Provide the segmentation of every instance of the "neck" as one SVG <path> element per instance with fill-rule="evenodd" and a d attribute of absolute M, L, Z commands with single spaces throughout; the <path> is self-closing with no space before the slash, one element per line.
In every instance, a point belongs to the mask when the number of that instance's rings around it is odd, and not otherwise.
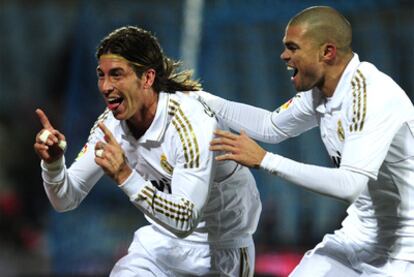
<path fill-rule="evenodd" d="M 352 52 L 351 54 L 344 57 L 338 63 L 331 66 L 330 66 L 329 70 L 325 76 L 325 81 L 324 79 L 323 86 L 319 88 L 325 97 L 332 97 L 340 80 L 346 68 L 353 56 Z"/>
<path fill-rule="evenodd" d="M 158 100 L 158 94 L 154 92 L 155 96 L 147 105 L 146 105 L 141 109 L 132 117 L 126 121 L 128 127 L 131 132 L 136 139 L 142 137 L 149 128 L 154 120 L 157 108 Z"/>

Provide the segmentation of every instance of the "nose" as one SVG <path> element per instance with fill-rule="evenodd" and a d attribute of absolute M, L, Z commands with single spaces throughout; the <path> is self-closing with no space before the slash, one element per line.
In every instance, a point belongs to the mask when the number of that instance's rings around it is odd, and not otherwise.
<path fill-rule="evenodd" d="M 281 54 L 280 57 L 282 60 L 287 61 L 289 60 L 289 57 L 287 49 L 284 49 Z"/>
<path fill-rule="evenodd" d="M 110 79 L 109 78 L 105 78 L 102 80 L 101 87 L 102 92 L 107 93 L 111 92 L 112 90 L 113 92 L 114 86 Z"/>

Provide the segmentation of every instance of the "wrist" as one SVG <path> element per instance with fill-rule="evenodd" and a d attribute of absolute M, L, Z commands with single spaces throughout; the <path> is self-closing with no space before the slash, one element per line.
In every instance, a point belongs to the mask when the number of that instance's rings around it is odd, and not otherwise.
<path fill-rule="evenodd" d="M 261 168 L 273 174 L 277 174 L 277 169 L 279 164 L 283 158 L 282 156 L 275 154 L 274 154 L 270 152 L 266 152 L 260 164 L 260 168 Z"/>
<path fill-rule="evenodd" d="M 129 164 L 125 164 L 115 177 L 115 180 L 118 185 L 119 186 L 123 184 L 128 178 L 131 174 L 132 173 L 132 169 L 127 165 Z"/>
<path fill-rule="evenodd" d="M 120 184 L 119 185 L 118 187 L 122 190 L 128 195 L 130 199 L 135 199 L 137 195 L 145 185 L 146 181 L 142 178 L 142 176 L 135 171 L 132 171 L 132 172 L 124 182 Z"/>
<path fill-rule="evenodd" d="M 263 167 L 261 166 L 265 157 L 267 153 L 264 149 L 259 149 L 261 150 L 258 155 L 257 158 L 257 160 L 253 166 L 253 167 L 257 169 Z"/>
<path fill-rule="evenodd" d="M 63 168 L 64 166 L 64 157 L 62 154 L 62 156 L 55 160 L 56 161 L 49 161 L 41 160 L 41 166 L 44 170 L 49 171 L 57 171 Z"/>

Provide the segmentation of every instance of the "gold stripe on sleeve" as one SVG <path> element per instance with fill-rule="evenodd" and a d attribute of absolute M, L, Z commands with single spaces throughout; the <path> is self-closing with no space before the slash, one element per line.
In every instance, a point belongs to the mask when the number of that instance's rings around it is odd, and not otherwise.
<path fill-rule="evenodd" d="M 356 75 L 355 80 L 356 78 L 358 86 L 357 99 L 357 104 L 358 102 L 357 109 L 357 114 L 356 119 L 355 130 L 356 132 L 358 129 L 358 124 L 360 120 L 361 116 L 361 103 L 362 99 L 361 94 L 361 81 Z"/>
<path fill-rule="evenodd" d="M 186 168 L 190 168 L 199 167 L 200 161 L 200 153 L 198 141 L 192 125 L 187 117 L 176 100 L 170 99 L 168 109 L 169 107 L 169 114 L 173 116 L 172 123 L 176 129 L 179 134 L 181 142 L 183 146 L 184 154 L 186 158 L 186 164 L 183 166 Z"/>
<path fill-rule="evenodd" d="M 356 85 L 354 81 L 354 80 L 351 81 L 352 87 L 353 103 L 353 111 L 352 124 L 351 122 L 349 129 L 350 127 L 350 132 L 354 131 L 353 130 L 353 127 L 355 123 L 356 111 Z"/>
<path fill-rule="evenodd" d="M 185 167 L 186 169 L 189 161 L 189 160 L 187 152 L 188 152 L 185 140 L 184 139 L 182 132 L 182 127 L 178 125 L 178 124 L 173 118 L 172 123 L 177 131 L 179 135 L 179 137 L 181 141 L 184 153 L 184 155 L 186 162 Z"/>
<path fill-rule="evenodd" d="M 168 111 L 169 115 L 173 116 L 176 113 L 177 109 L 179 106 L 174 100 L 170 99 L 168 106 Z"/>
<path fill-rule="evenodd" d="M 94 124 L 90 131 L 89 136 L 87 141 L 89 142 L 93 134 L 98 127 L 98 123 L 101 122 L 103 122 L 108 116 L 110 112 L 110 111 L 107 107 L 104 112 L 100 115 L 94 123 Z"/>
<path fill-rule="evenodd" d="M 154 189 L 148 186 L 144 186 L 144 187 L 139 194 L 139 197 L 145 200 L 152 209 L 153 207 L 153 198 L 154 200 L 155 191 Z"/>
<path fill-rule="evenodd" d="M 191 141 L 189 133 L 188 128 L 180 117 L 178 113 L 176 113 L 173 119 L 173 121 L 176 120 L 181 127 L 180 130 L 184 137 L 185 137 L 185 141 L 187 142 L 188 146 L 188 153 L 190 157 L 189 161 L 187 163 L 186 168 L 188 167 L 192 168 L 193 167 L 194 155 L 194 149 L 192 141 Z M 181 111 L 181 109 L 178 110 Z"/>
<path fill-rule="evenodd" d="M 177 101 L 173 99 L 169 99 L 170 103 L 175 106 L 178 107 L 180 106 L 180 103 Z"/>
<path fill-rule="evenodd" d="M 157 194 L 154 203 L 154 209 L 160 213 L 175 220 L 180 220 L 178 221 L 186 222 L 190 220 L 192 216 L 192 209 L 191 205 L 178 205 L 160 197 Z M 177 208 L 172 208 L 175 207 Z"/>
<path fill-rule="evenodd" d="M 195 134 L 192 126 L 188 119 L 185 115 L 181 108 L 180 110 L 179 108 L 179 112 L 182 117 L 186 123 L 189 129 L 189 131 L 193 140 L 194 145 L 195 149 L 195 157 L 193 157 L 193 161 L 195 161 L 195 167 L 198 168 L 199 166 L 199 162 L 200 156 L 198 143 L 197 138 Z"/>
<path fill-rule="evenodd" d="M 191 141 L 188 140 L 188 135 L 185 126 L 182 121 L 177 115 L 177 111 L 180 107 L 179 103 L 176 101 L 170 98 L 169 103 L 169 114 L 173 116 L 172 120 L 172 124 L 173 124 L 180 138 L 181 143 L 183 148 L 185 160 L 186 160 L 184 167 L 187 168 L 190 162 L 190 158 L 189 158 L 191 146 Z M 187 142 L 185 141 L 189 141 L 189 144 L 187 148 Z"/>
<path fill-rule="evenodd" d="M 352 86 L 353 98 L 353 115 L 352 122 L 350 126 L 350 132 L 362 131 L 365 122 L 367 107 L 367 97 L 366 84 L 366 80 L 364 76 L 360 70 L 357 70 L 357 75 L 359 76 L 355 76 L 351 82 Z"/>
<path fill-rule="evenodd" d="M 361 131 L 363 129 L 365 121 L 366 116 L 367 104 L 367 98 L 366 83 L 366 79 L 365 77 L 359 69 L 357 71 L 358 74 L 361 78 L 362 79 L 363 97 L 362 102 L 363 100 L 363 105 L 362 116 L 361 121 L 359 127 L 359 131 Z"/>
<path fill-rule="evenodd" d="M 177 204 L 167 200 L 163 198 L 157 194 L 154 188 L 147 186 L 145 186 L 141 191 L 138 196 L 141 200 L 142 199 L 151 207 L 153 211 L 157 212 L 171 219 L 182 222 L 188 222 L 192 217 L 192 211 L 194 204 L 187 200 L 181 198 L 181 204 Z"/>

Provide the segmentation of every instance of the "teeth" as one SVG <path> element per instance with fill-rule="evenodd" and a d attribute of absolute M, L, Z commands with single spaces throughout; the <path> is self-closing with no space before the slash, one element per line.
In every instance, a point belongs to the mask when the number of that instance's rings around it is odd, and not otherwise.
<path fill-rule="evenodd" d="M 108 97 L 108 102 L 111 103 L 113 103 L 119 101 L 120 97 L 110 97 L 109 99 Z"/>
<path fill-rule="evenodd" d="M 294 77 L 295 77 L 298 72 L 298 71 L 295 67 L 288 65 L 287 66 L 287 70 L 291 72 L 293 78 Z"/>

